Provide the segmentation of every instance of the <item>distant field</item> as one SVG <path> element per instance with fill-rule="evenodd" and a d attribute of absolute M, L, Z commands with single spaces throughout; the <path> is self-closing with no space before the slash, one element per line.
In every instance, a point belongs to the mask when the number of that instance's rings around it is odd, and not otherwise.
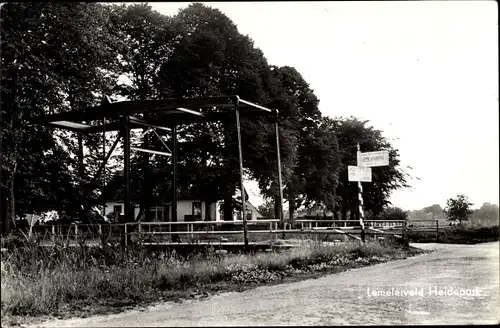
<path fill-rule="evenodd" d="M 408 234 L 408 238 L 410 242 L 421 242 L 425 243 L 432 242 L 462 244 L 471 244 L 495 241 L 499 240 L 499 226 L 483 227 L 470 225 L 472 226 L 446 226 L 442 228 L 440 227 L 438 236 L 436 236 L 436 232 L 430 229 L 425 231 L 413 229 L 409 229 Z"/>

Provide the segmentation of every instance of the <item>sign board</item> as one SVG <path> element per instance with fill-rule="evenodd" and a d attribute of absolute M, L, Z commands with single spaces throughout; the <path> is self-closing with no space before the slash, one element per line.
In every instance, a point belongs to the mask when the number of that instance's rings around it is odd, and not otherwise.
<path fill-rule="evenodd" d="M 364 182 L 372 182 L 372 172 L 370 167 L 369 167 L 348 166 L 348 181 L 355 182 L 359 181 Z"/>
<path fill-rule="evenodd" d="M 389 152 L 387 151 L 376 151 L 374 152 L 370 152 L 360 153 L 358 157 L 358 166 L 367 167 L 372 167 L 385 166 L 389 165 Z"/>

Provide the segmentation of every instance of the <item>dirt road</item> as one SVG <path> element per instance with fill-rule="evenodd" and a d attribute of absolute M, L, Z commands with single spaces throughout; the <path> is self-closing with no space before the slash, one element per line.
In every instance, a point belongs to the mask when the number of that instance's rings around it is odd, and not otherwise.
<path fill-rule="evenodd" d="M 363 325 L 394 324 L 458 324 L 499 323 L 500 318 L 499 275 L 499 242 L 474 245 L 419 244 L 418 247 L 436 249 L 434 253 L 353 270 L 312 280 L 258 288 L 241 293 L 225 293 L 206 300 L 181 303 L 166 303 L 149 308 L 144 311 L 131 311 L 117 315 L 99 316 L 82 319 L 61 320 L 46 322 L 43 327 L 103 327 L 150 326 L 277 325 Z"/>

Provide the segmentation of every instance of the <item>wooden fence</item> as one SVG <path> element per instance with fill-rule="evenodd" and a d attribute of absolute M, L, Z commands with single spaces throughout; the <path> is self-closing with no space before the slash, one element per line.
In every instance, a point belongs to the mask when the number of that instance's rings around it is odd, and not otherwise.
<path fill-rule="evenodd" d="M 90 245 L 98 245 L 102 243 L 122 242 L 126 245 L 132 241 L 146 244 L 208 244 L 243 243 L 243 221 L 195 221 L 193 222 L 142 222 L 105 224 L 37 225 L 33 227 L 33 234 L 48 246 L 56 241 L 63 241 L 73 244 L 84 242 Z M 361 229 L 358 220 L 308 219 L 299 219 L 292 222 L 288 221 L 281 228 L 277 219 L 247 220 L 248 239 L 250 244 L 271 244 L 279 238 L 290 238 L 310 239 L 321 241 L 331 241 L 335 242 L 355 239 L 360 241 Z M 378 239 L 390 236 L 404 239 L 408 229 L 406 221 L 395 221 L 365 220 L 365 236 L 369 239 Z"/>

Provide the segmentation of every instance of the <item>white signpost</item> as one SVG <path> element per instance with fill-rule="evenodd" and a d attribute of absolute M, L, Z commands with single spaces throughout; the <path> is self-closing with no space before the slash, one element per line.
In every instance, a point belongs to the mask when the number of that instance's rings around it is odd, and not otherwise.
<path fill-rule="evenodd" d="M 357 165 L 359 166 L 366 167 L 372 167 L 385 166 L 389 165 L 389 152 L 387 151 L 377 151 L 373 152 L 359 153 L 358 157 L 358 161 Z"/>
<path fill-rule="evenodd" d="M 371 167 L 385 166 L 389 164 L 389 155 L 388 151 L 380 151 L 361 153 L 359 142 L 357 145 L 357 166 L 348 166 L 348 181 L 358 182 L 358 196 L 359 204 L 360 224 L 362 229 L 361 236 L 363 243 L 365 242 L 365 229 L 364 222 L 363 199 L 362 195 L 363 191 L 361 182 L 372 182 L 372 174 Z"/>
<path fill-rule="evenodd" d="M 355 182 L 372 182 L 372 172 L 370 167 L 348 166 L 348 181 Z"/>

